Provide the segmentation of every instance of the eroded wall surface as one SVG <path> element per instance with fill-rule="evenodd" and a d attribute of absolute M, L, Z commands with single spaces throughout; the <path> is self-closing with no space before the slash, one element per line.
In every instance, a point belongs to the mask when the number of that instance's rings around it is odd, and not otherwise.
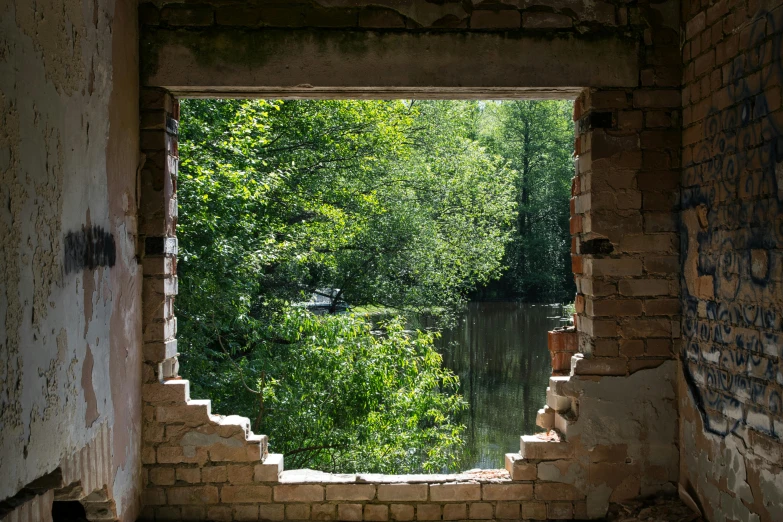
<path fill-rule="evenodd" d="M 15 497 L 29 483 L 60 468 L 62 486 L 79 480 L 83 496 L 102 489 L 102 509 L 115 510 L 124 520 L 133 520 L 138 510 L 138 484 L 140 476 L 140 272 L 136 260 L 136 171 L 138 163 L 138 69 L 136 1 L 130 0 L 7 0 L 0 5 L 0 245 L 0 449 L 0 501 Z"/>
<path fill-rule="evenodd" d="M 783 112 L 781 108 L 781 86 L 783 82 L 783 3 L 778 0 L 745 2 L 725 0 L 707 3 L 683 2 L 683 152 L 681 238 L 683 337 L 680 392 L 681 426 L 681 481 L 700 502 L 710 520 L 783 521 L 783 369 L 780 362 L 783 352 Z"/>
<path fill-rule="evenodd" d="M 144 337 L 144 520 L 285 520 L 598 519 L 605 516 L 609 502 L 676 490 L 679 457 L 676 388 L 680 316 L 677 223 L 680 170 L 681 80 L 679 1 L 565 2 L 554 0 L 483 2 L 389 2 L 381 1 L 223 2 L 151 0 L 141 2 L 142 149 L 148 158 L 141 172 L 141 234 L 144 239 L 143 327 Z M 568 361 L 568 375 L 553 378 L 540 425 L 556 428 L 561 437 L 522 437 L 519 453 L 507 455 L 507 472 L 497 470 L 495 477 L 334 476 L 281 471 L 281 456 L 267 453 L 266 436 L 249 433 L 247 418 L 212 416 L 209 401 L 191 400 L 187 381 L 177 378 L 176 325 L 173 303 L 177 288 L 176 249 L 177 95 L 222 95 L 317 97 L 421 96 L 426 97 L 557 96 L 574 98 L 577 134 L 571 222 L 573 265 L 578 287 L 577 322 L 573 345 L 582 352 Z"/>

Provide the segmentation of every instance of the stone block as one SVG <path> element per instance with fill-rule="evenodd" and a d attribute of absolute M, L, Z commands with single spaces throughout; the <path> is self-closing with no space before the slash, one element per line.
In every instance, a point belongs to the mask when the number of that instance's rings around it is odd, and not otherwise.
<path fill-rule="evenodd" d="M 626 357 L 636 357 L 643 356 L 645 352 L 645 344 L 643 340 L 627 340 L 625 339 L 620 341 L 619 345 L 620 347 L 620 354 Z"/>
<path fill-rule="evenodd" d="M 549 331 L 547 334 L 548 348 L 550 352 L 578 352 L 578 334 L 574 328 L 568 328 L 566 329 Z"/>
<path fill-rule="evenodd" d="M 272 487 L 263 485 L 228 485 L 221 488 L 221 501 L 224 503 L 267 503 L 272 501 Z"/>
<path fill-rule="evenodd" d="M 572 371 L 573 375 L 600 375 L 617 376 L 626 375 L 627 371 L 627 359 L 619 357 L 579 357 L 575 356 L 572 360 Z"/>
<path fill-rule="evenodd" d="M 156 418 L 159 422 L 168 423 L 182 423 L 193 427 L 205 424 L 210 421 L 211 405 L 210 401 L 202 401 L 190 400 L 186 405 L 178 406 L 161 406 L 157 407 L 155 412 Z"/>
<path fill-rule="evenodd" d="M 495 508 L 495 519 L 500 520 L 516 520 L 520 518 L 520 504 L 513 502 L 498 502 Z"/>
<path fill-rule="evenodd" d="M 430 485 L 430 500 L 435 501 L 458 501 L 481 500 L 481 484 L 450 484 L 434 484 Z"/>
<path fill-rule="evenodd" d="M 331 520 L 335 520 L 337 506 L 333 504 L 313 504 L 311 507 L 311 520 L 323 520 L 327 521 Z"/>
<path fill-rule="evenodd" d="M 206 519 L 206 511 L 207 511 L 205 506 L 181 506 L 181 512 L 182 520 L 202 520 Z M 257 517 L 253 520 L 257 520 Z"/>
<path fill-rule="evenodd" d="M 526 502 L 521 504 L 521 517 L 526 520 L 547 520 L 547 505 L 543 502 Z"/>
<path fill-rule="evenodd" d="M 643 267 L 641 259 L 629 258 L 615 259 L 605 258 L 603 259 L 589 259 L 585 261 L 585 271 L 586 275 L 623 277 L 628 276 L 641 276 Z"/>
<path fill-rule="evenodd" d="M 441 520 L 441 504 L 418 504 L 416 507 L 416 516 L 417 520 Z"/>
<path fill-rule="evenodd" d="M 570 484 L 560 483 L 553 483 L 541 482 L 535 484 L 535 499 L 546 501 L 567 501 L 580 500 L 585 498 L 585 493 L 580 491 L 574 486 Z"/>
<path fill-rule="evenodd" d="M 473 503 L 469 505 L 469 519 L 474 520 L 489 520 L 493 519 L 493 505 L 490 503 Z"/>
<path fill-rule="evenodd" d="M 363 508 L 362 504 L 338 504 L 338 520 L 348 522 L 362 521 L 362 516 Z"/>
<path fill-rule="evenodd" d="M 149 470 L 149 481 L 154 485 L 173 485 L 175 482 L 175 468 L 155 467 Z"/>
<path fill-rule="evenodd" d="M 178 466 L 176 469 L 176 480 L 192 484 L 196 484 L 201 482 L 201 467 L 187 467 Z"/>
<path fill-rule="evenodd" d="M 588 299 L 586 303 L 586 314 L 590 316 L 606 316 L 610 317 L 625 316 L 641 316 L 643 312 L 643 305 L 641 300 L 637 299 Z"/>
<path fill-rule="evenodd" d="M 680 90 L 648 90 L 636 89 L 633 94 L 633 104 L 635 108 L 663 109 L 668 108 L 673 109 L 679 107 L 681 102 Z"/>
<path fill-rule="evenodd" d="M 531 481 L 536 479 L 536 465 L 523 459 L 519 453 L 509 453 L 505 455 L 505 468 L 510 474 L 513 481 Z"/>
<path fill-rule="evenodd" d="M 274 500 L 277 502 L 320 502 L 324 500 L 325 496 L 324 491 L 324 487 L 320 485 L 306 484 L 301 484 L 297 485 L 280 485 L 274 486 Z"/>
<path fill-rule="evenodd" d="M 142 495 L 142 500 L 144 505 L 156 506 L 157 505 L 166 505 L 166 496 L 164 488 L 144 488 Z"/>
<path fill-rule="evenodd" d="M 380 501 L 427 501 L 428 484 L 379 484 L 377 491 L 377 499 Z"/>
<path fill-rule="evenodd" d="M 554 416 L 555 412 L 552 408 L 547 407 L 537 410 L 536 421 L 536 425 L 541 428 L 547 430 L 551 430 L 554 426 Z"/>
<path fill-rule="evenodd" d="M 254 466 L 249 464 L 244 465 L 229 465 L 227 468 L 228 482 L 233 485 L 246 484 L 252 483 L 254 479 Z"/>
<path fill-rule="evenodd" d="M 156 458 L 158 463 L 167 464 L 190 463 L 195 463 L 201 465 L 205 464 L 208 460 L 208 454 L 206 448 L 195 448 L 191 446 L 184 447 L 180 446 L 158 446 Z"/>
<path fill-rule="evenodd" d="M 463 503 L 458 504 L 447 504 L 443 506 L 443 520 L 463 520 L 467 518 L 467 504 Z"/>
<path fill-rule="evenodd" d="M 573 504 L 570 502 L 549 502 L 547 510 L 547 515 L 550 520 L 568 520 L 573 519 Z"/>
<path fill-rule="evenodd" d="M 208 447 L 210 460 L 214 462 L 246 462 L 250 463 L 257 462 L 262 459 L 262 446 L 258 444 L 247 443 L 239 445 L 231 445 L 218 443 Z M 235 439 L 226 439 L 230 441 Z"/>
<path fill-rule="evenodd" d="M 159 363 L 163 361 L 177 356 L 177 343 L 176 339 L 163 342 L 154 342 L 144 344 L 142 349 L 144 360 L 150 362 Z M 183 400 L 188 400 L 190 399 L 189 395 Z"/>
<path fill-rule="evenodd" d="M 551 388 L 547 388 L 546 395 L 547 406 L 558 412 L 561 411 L 566 411 L 572 408 L 571 398 L 558 395 Z"/>
<path fill-rule="evenodd" d="M 627 337 L 648 338 L 654 337 L 665 338 L 671 338 L 672 334 L 672 324 L 670 320 L 666 318 L 642 318 L 638 319 L 631 319 L 623 323 L 621 327 L 623 335 Z"/>
<path fill-rule="evenodd" d="M 259 519 L 263 521 L 269 520 L 272 521 L 279 521 L 284 519 L 284 504 L 271 504 L 263 505 L 263 504 L 259 506 Z"/>
<path fill-rule="evenodd" d="M 680 303 L 679 299 L 647 299 L 645 302 L 645 314 L 650 316 L 659 315 L 678 315 L 680 312 Z"/>
<path fill-rule="evenodd" d="M 310 505 L 306 504 L 287 504 L 285 510 L 285 518 L 288 520 L 310 520 Z"/>
<path fill-rule="evenodd" d="M 368 501 L 375 499 L 376 486 L 372 484 L 331 484 L 326 486 L 326 500 Z"/>
<path fill-rule="evenodd" d="M 284 465 L 284 459 L 282 454 L 267 454 L 263 462 L 254 466 L 254 481 L 259 482 L 277 482 L 279 479 L 279 474 L 283 471 Z"/>
<path fill-rule="evenodd" d="M 233 516 L 234 520 L 239 522 L 248 521 L 259 521 L 259 509 L 257 505 L 237 505 L 232 508 L 233 512 Z"/>
<path fill-rule="evenodd" d="M 213 504 L 217 504 L 219 498 L 217 486 L 205 486 L 171 487 L 167 489 L 167 500 L 169 505 Z"/>
<path fill-rule="evenodd" d="M 389 518 L 389 511 L 388 506 L 384 505 L 374 505 L 368 504 L 364 506 L 364 514 L 363 516 L 365 521 L 386 522 Z"/>
<path fill-rule="evenodd" d="M 573 454 L 573 449 L 569 443 L 561 441 L 554 441 L 546 440 L 534 435 L 524 435 L 521 437 L 520 452 L 522 458 L 533 460 L 557 460 L 571 458 Z"/>
<path fill-rule="evenodd" d="M 233 519 L 232 507 L 228 506 L 207 506 L 207 516 L 208 520 L 218 522 L 231 522 Z"/>
<path fill-rule="evenodd" d="M 402 504 L 390 504 L 390 512 L 392 520 L 401 521 L 412 521 L 414 518 L 414 508 L 412 505 Z"/>
<path fill-rule="evenodd" d="M 507 483 L 509 484 L 482 484 L 482 500 L 495 501 L 502 500 L 515 501 L 528 500 L 533 498 L 533 484 Z"/>
<path fill-rule="evenodd" d="M 156 458 L 156 450 L 154 447 L 146 446 L 142 448 L 141 461 L 143 462 L 141 463 L 146 465 L 151 464 L 155 464 L 157 459 Z"/>
<path fill-rule="evenodd" d="M 222 465 L 216 466 L 209 466 L 201 468 L 201 474 L 203 482 L 208 483 L 212 482 L 217 483 L 227 482 L 228 478 L 227 471 L 227 467 Z"/>
<path fill-rule="evenodd" d="M 167 520 L 174 520 L 174 521 L 182 519 L 181 508 L 172 506 L 162 506 L 155 508 L 155 519 L 164 521 Z M 88 517 L 90 515 L 90 509 L 86 508 Z"/>

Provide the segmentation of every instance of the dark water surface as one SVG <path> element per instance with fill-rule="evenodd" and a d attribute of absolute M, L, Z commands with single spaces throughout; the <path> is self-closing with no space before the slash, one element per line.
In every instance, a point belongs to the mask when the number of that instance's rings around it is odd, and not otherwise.
<path fill-rule="evenodd" d="M 535 425 L 537 410 L 543 407 L 551 366 L 547 345 L 547 332 L 562 324 L 559 319 L 563 307 L 548 305 L 536 305 L 513 302 L 471 302 L 455 327 L 444 331 L 436 343 L 444 358 L 444 365 L 460 376 L 461 392 L 470 407 L 461 420 L 466 427 L 467 445 L 461 469 L 483 468 L 487 469 L 504 468 L 504 454 L 519 451 L 519 435 L 541 431 Z"/>

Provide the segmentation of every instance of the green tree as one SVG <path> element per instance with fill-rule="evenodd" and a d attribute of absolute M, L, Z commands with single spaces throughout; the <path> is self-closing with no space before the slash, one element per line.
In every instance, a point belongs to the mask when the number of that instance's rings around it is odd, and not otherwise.
<path fill-rule="evenodd" d="M 179 191 L 180 293 L 177 303 L 183 371 L 193 382 L 194 392 L 212 397 L 217 411 L 245 414 L 294 465 L 346 471 L 397 471 L 436 470 L 453 463 L 462 438 L 453 417 L 463 406 L 456 377 L 444 369 L 428 335 L 403 333 L 399 320 L 390 322 L 379 335 L 365 319 L 347 316 L 319 317 L 295 310 L 291 303 L 304 300 L 320 287 L 340 289 L 334 301 L 390 306 L 401 310 L 458 306 L 476 283 L 499 276 L 514 214 L 514 172 L 475 141 L 481 107 L 476 103 L 414 102 L 187 100 L 181 106 Z"/>
<path fill-rule="evenodd" d="M 481 140 L 493 152 L 503 157 L 519 174 L 516 180 L 516 195 L 518 211 L 513 238 L 506 250 L 504 262 L 508 267 L 502 278 L 485 289 L 485 294 L 499 293 L 508 296 L 517 296 L 529 301 L 571 300 L 575 291 L 570 262 L 569 203 L 573 163 L 572 157 L 574 134 L 572 118 L 572 102 L 549 100 L 542 101 L 515 100 L 487 104 L 482 121 Z"/>
<path fill-rule="evenodd" d="M 190 353 L 185 364 L 191 372 L 197 370 L 199 383 L 212 382 L 208 390 L 217 410 L 238 411 L 251 416 L 254 430 L 269 435 L 273 451 L 284 453 L 288 468 L 305 467 L 336 472 L 372 472 L 387 473 L 421 471 L 434 472 L 453 467 L 459 462 L 464 427 L 454 421 L 466 404 L 458 393 L 459 380 L 451 371 L 442 368 L 442 359 L 433 346 L 433 334 L 404 332 L 401 320 L 395 319 L 382 325 L 383 331 L 373 331 L 365 318 L 349 315 L 314 315 L 303 310 L 289 309 L 282 313 L 278 321 L 268 326 L 269 341 L 257 344 L 253 351 L 234 361 L 224 357 L 211 357 L 202 352 Z"/>

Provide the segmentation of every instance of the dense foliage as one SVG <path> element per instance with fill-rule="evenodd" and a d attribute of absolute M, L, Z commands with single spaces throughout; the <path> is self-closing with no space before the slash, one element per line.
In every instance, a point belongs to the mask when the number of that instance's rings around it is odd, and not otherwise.
<path fill-rule="evenodd" d="M 477 102 L 327 101 L 186 100 L 182 105 L 179 190 L 180 290 L 177 306 L 183 367 L 197 394 L 212 397 L 217 411 L 250 416 L 256 430 L 270 435 L 274 451 L 284 452 L 289 465 L 341 471 L 396 471 L 438 470 L 455 462 L 462 439 L 454 418 L 463 407 L 455 375 L 445 370 L 428 334 L 404 332 L 398 319 L 373 332 L 368 320 L 347 315 L 314 316 L 291 305 L 327 288 L 334 312 L 340 301 L 410 310 L 438 307 L 442 311 L 458 307 L 475 285 L 499 276 L 515 213 L 515 172 L 478 142 L 482 107 Z"/>
<path fill-rule="evenodd" d="M 316 316 L 301 310 L 288 310 L 277 323 L 268 327 L 271 342 L 258 343 L 254 349 L 235 363 L 216 364 L 216 360 L 202 352 L 191 353 L 186 362 L 189 372 L 198 376 L 199 383 L 210 382 L 210 396 L 218 410 L 254 413 L 253 429 L 269 435 L 276 451 L 283 451 L 289 469 L 306 467 L 330 471 L 350 472 L 369 471 L 388 473 L 417 470 L 435 472 L 452 467 L 457 462 L 463 427 L 454 423 L 455 414 L 462 410 L 465 403 L 458 393 L 459 381 L 452 372 L 442 368 L 441 356 L 433 349 L 431 333 L 405 333 L 398 318 L 383 325 L 383 332 L 372 332 L 366 319 L 347 315 Z"/>
<path fill-rule="evenodd" d="M 480 139 L 489 150 L 503 157 L 518 174 L 516 178 L 516 195 L 518 210 L 511 243 L 507 247 L 503 263 L 508 267 L 500 280 L 491 282 L 478 293 L 485 297 L 513 297 L 532 302 L 560 302 L 573 300 L 575 290 L 570 260 L 569 203 L 573 163 L 572 157 L 574 136 L 571 102 L 556 100 L 535 101 L 516 100 L 499 103 L 488 103 L 483 114 Z"/>

